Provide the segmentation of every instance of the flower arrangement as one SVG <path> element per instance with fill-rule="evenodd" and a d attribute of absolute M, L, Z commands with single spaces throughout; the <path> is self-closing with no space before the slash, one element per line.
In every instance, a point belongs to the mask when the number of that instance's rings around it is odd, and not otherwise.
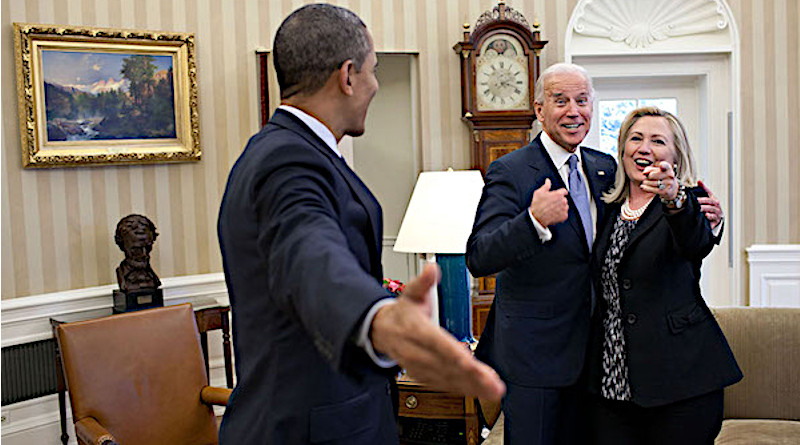
<path fill-rule="evenodd" d="M 404 290 L 405 286 L 401 281 L 384 278 L 383 281 L 383 287 L 395 296 L 399 296 Z"/>

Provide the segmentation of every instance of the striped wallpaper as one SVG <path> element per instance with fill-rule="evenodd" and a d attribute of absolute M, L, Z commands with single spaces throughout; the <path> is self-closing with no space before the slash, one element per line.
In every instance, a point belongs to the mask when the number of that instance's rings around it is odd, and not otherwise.
<path fill-rule="evenodd" d="M 215 231 L 217 211 L 227 172 L 249 137 L 259 126 L 255 48 L 270 48 L 275 29 L 289 12 L 308 1 L 239 0 L 2 0 L 2 295 L 2 299 L 115 283 L 114 269 L 123 257 L 113 240 L 113 228 L 120 218 L 132 212 L 145 214 L 155 222 L 160 234 L 152 255 L 152 264 L 161 278 L 222 271 Z M 191 32 L 196 36 L 202 158 L 200 163 L 145 166 L 23 170 L 17 117 L 12 22 L 24 22 Z M 793 143 L 800 138 L 800 48 L 798 0 L 729 0 L 742 37 L 743 171 L 744 247 L 754 243 L 800 243 L 800 148 Z M 461 23 L 474 23 L 480 14 L 497 4 L 494 0 L 354 0 L 334 2 L 358 12 L 371 30 L 378 51 L 419 53 L 422 168 L 469 167 L 469 142 L 466 127 L 459 119 L 460 103 L 458 61 L 451 48 L 461 37 Z M 541 24 L 541 37 L 550 41 L 542 54 L 543 67 L 563 59 L 563 37 L 576 0 L 511 0 L 506 3 Z"/>
<path fill-rule="evenodd" d="M 742 145 L 744 229 L 743 247 L 755 243 L 800 243 L 800 127 L 800 32 L 800 2 L 796 0 L 771 0 L 765 1 L 733 0 L 730 4 L 739 26 L 742 49 L 741 69 L 742 89 Z"/>

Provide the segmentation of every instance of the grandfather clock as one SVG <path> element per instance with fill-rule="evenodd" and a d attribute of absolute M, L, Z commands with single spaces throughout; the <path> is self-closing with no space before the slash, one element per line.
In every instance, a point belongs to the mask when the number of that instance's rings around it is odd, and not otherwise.
<path fill-rule="evenodd" d="M 539 39 L 538 24 L 532 29 L 522 14 L 500 2 L 490 11 L 484 12 L 479 18 L 473 32 L 469 33 L 469 24 L 464 24 L 464 40 L 453 47 L 461 61 L 462 116 L 469 126 L 472 133 L 471 153 L 472 165 L 483 172 L 493 160 L 528 143 L 530 139 L 530 130 L 535 117 L 533 106 L 534 85 L 539 73 L 539 53 L 547 42 Z"/>
<path fill-rule="evenodd" d="M 534 100 L 534 85 L 539 75 L 539 53 L 547 42 L 539 39 L 538 22 L 532 29 L 522 14 L 501 2 L 491 10 L 484 12 L 477 21 L 473 33 L 469 32 L 470 24 L 464 24 L 464 40 L 453 47 L 461 62 L 462 119 L 467 123 L 471 131 L 471 167 L 485 173 L 490 163 L 501 156 L 528 144 L 531 139 L 531 125 L 536 118 L 533 106 Z M 494 277 L 479 278 L 479 293 L 473 300 L 473 332 L 477 337 L 482 332 L 494 294 Z"/>

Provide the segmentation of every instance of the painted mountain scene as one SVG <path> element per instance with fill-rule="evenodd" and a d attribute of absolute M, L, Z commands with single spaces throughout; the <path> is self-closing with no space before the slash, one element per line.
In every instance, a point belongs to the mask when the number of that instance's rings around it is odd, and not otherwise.
<path fill-rule="evenodd" d="M 173 58 L 169 56 L 115 53 L 43 50 L 42 55 L 42 67 L 47 127 L 47 140 L 52 141 L 68 141 L 176 138 L 175 121 Z"/>

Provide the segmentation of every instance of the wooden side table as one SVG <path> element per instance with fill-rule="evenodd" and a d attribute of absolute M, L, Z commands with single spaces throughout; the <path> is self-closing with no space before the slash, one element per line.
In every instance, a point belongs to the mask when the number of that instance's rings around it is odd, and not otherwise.
<path fill-rule="evenodd" d="M 459 445 L 478 445 L 480 438 L 478 411 L 478 403 L 477 399 L 437 391 L 427 388 L 423 385 L 412 380 L 404 374 L 398 381 L 399 399 L 399 429 L 401 445 L 432 445 L 436 444 Z"/>
<path fill-rule="evenodd" d="M 214 306 L 195 310 L 196 323 L 200 334 L 201 345 L 205 360 L 206 371 L 210 382 L 208 342 L 208 331 L 213 330 L 222 330 L 223 352 L 226 380 L 227 387 L 232 389 L 234 386 L 234 375 L 232 361 L 232 351 L 231 346 L 229 318 L 230 306 Z"/>

